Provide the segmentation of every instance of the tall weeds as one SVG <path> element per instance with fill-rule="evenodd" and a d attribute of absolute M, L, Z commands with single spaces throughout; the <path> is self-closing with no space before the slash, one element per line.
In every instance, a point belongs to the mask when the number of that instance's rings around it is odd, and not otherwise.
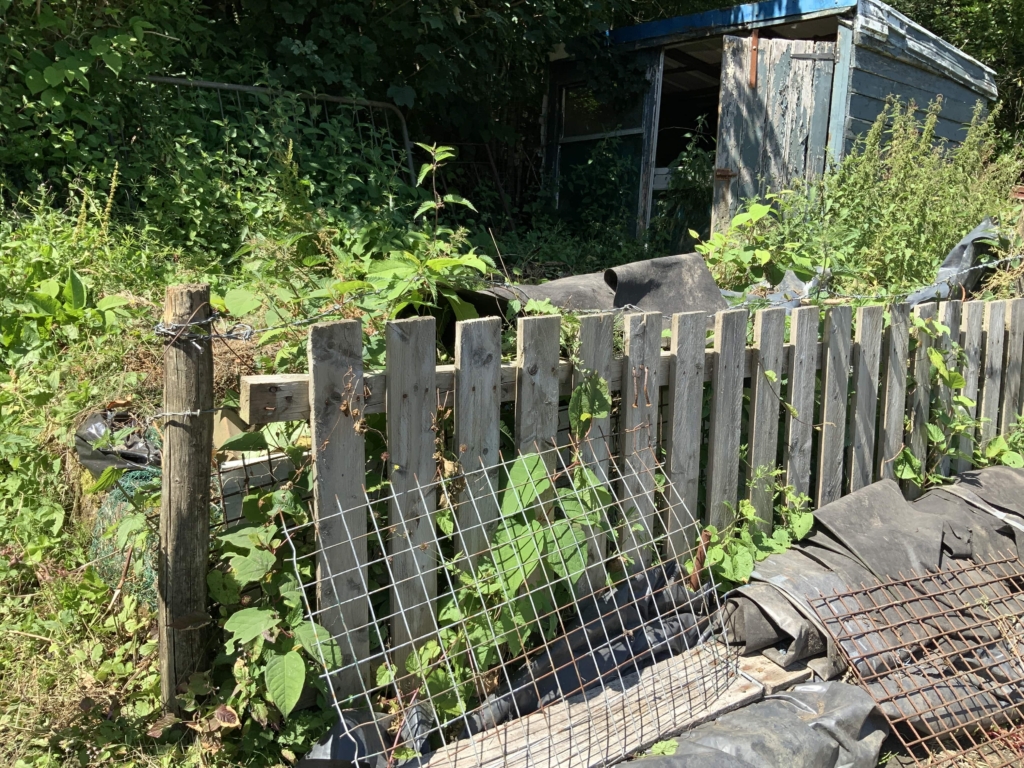
<path fill-rule="evenodd" d="M 935 136 L 941 104 L 938 100 L 922 113 L 913 105 L 891 100 L 870 130 L 839 165 L 831 168 L 819 181 L 779 195 L 775 222 L 766 234 L 766 245 L 773 253 L 794 250 L 814 264 L 831 269 L 842 286 L 852 290 L 903 290 L 930 283 L 942 258 L 968 232 L 988 216 L 1014 224 L 1021 208 L 1010 200 L 1010 190 L 1024 171 L 1024 154 L 1019 148 L 999 153 L 993 114 L 985 116 L 979 103 L 962 143 L 953 145 Z"/>

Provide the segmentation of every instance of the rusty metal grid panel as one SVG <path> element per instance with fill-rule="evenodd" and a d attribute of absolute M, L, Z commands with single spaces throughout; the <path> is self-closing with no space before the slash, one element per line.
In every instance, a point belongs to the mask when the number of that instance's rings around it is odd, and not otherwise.
<path fill-rule="evenodd" d="M 580 444 L 574 451 L 550 449 L 503 459 L 491 467 L 414 479 L 409 489 L 399 492 L 392 483 L 366 491 L 356 516 L 335 504 L 321 515 L 320 526 L 333 517 L 348 529 L 338 548 L 365 546 L 366 560 L 342 573 L 315 564 L 331 562 L 311 542 L 315 522 L 289 526 L 286 531 L 303 594 L 338 594 L 338 602 L 306 605 L 307 616 L 322 627 L 338 611 L 346 631 L 319 644 L 323 688 L 338 710 L 344 739 L 357 743 L 362 756 L 388 765 L 603 766 L 622 760 L 699 720 L 738 677 L 735 655 L 712 638 L 721 631 L 716 584 L 679 568 L 689 555 L 671 552 L 670 530 L 694 530 L 695 520 L 669 482 L 656 482 L 664 470 L 613 454 L 609 476 Z M 581 586 L 594 559 L 608 567 L 595 592 Z M 369 654 L 362 658 L 350 649 L 358 635 L 368 635 Z M 430 621 L 422 632 L 413 628 L 411 616 L 426 607 Z M 637 512 L 649 506 L 657 512 L 653 529 L 648 531 Z M 365 608 L 365 620 L 351 626 L 349 606 L 357 602 Z M 398 564 L 415 556 L 417 567 L 401 572 Z M 466 551 L 467 541 L 486 541 L 480 551 Z M 324 587 L 329 581 L 341 586 L 329 593 Z M 397 506 L 403 517 L 387 516 Z"/>
<path fill-rule="evenodd" d="M 1024 765 L 1024 728 L 1019 726 L 1024 709 L 1024 567 L 1016 557 L 977 563 L 954 562 L 936 572 L 910 575 L 845 592 L 822 596 L 811 602 L 856 681 L 872 695 L 907 751 L 919 765 L 931 768 L 959 766 L 998 767 Z"/>

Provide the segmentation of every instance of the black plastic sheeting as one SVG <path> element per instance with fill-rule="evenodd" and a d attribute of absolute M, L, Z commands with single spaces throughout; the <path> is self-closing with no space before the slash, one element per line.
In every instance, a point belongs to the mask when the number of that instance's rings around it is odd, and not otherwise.
<path fill-rule="evenodd" d="M 120 444 L 112 445 L 102 445 L 113 435 L 125 428 L 137 425 L 136 419 L 128 413 L 108 410 L 92 414 L 86 418 L 75 434 L 75 446 L 79 461 L 96 478 L 107 468 L 128 469 L 138 469 L 160 465 L 161 455 L 159 445 L 142 434 L 141 427 L 127 435 Z"/>
<path fill-rule="evenodd" d="M 859 688 L 837 682 L 800 685 L 787 692 L 769 696 L 760 702 L 722 716 L 713 722 L 699 726 L 676 740 L 677 746 L 674 755 L 641 758 L 633 763 L 640 768 L 821 768 L 875 768 L 882 743 L 888 734 L 888 725 L 869 695 Z"/>
<path fill-rule="evenodd" d="M 980 563 L 1018 554 L 1018 543 L 1024 532 L 1024 471 L 1001 466 L 964 473 L 953 485 L 931 490 L 913 503 L 906 502 L 894 481 L 880 481 L 816 511 L 816 532 L 787 552 L 769 557 L 757 565 L 750 583 L 731 592 L 722 608 L 727 638 L 744 653 L 760 652 L 785 668 L 802 661 L 824 679 L 843 673 L 845 666 L 822 623 L 807 601 L 833 591 L 844 592 L 872 583 L 954 567 L 957 561 Z M 923 644 L 943 631 L 942 602 L 939 597 L 928 614 L 940 615 L 913 629 Z M 884 673 L 899 666 L 900 658 L 864 657 L 862 673 Z M 942 694 L 949 700 L 967 699 L 967 691 L 945 691 L 942 672 L 936 669 L 933 690 L 937 707 Z M 1008 704 L 1024 701 L 1024 691 L 1004 691 Z M 924 732 L 938 726 L 937 722 L 914 723 Z M 956 711 L 945 715 L 952 727 Z M 1020 596 L 1020 615 L 1024 615 L 1024 595 Z M 972 707 L 986 703 L 980 698 L 975 698 Z M 891 645 L 879 640 L 876 647 Z M 990 638 L 978 636 L 979 643 Z"/>
<path fill-rule="evenodd" d="M 990 252 L 992 242 L 1000 237 L 1000 230 L 991 218 L 986 218 L 960 241 L 949 253 L 940 266 L 934 283 L 911 294 L 907 299 L 907 303 L 914 305 L 928 301 L 943 300 L 949 297 L 954 288 L 959 287 L 969 292 L 979 283 L 984 270 L 976 267 L 982 257 Z"/>
<path fill-rule="evenodd" d="M 553 306 L 573 311 L 588 310 L 607 311 L 627 307 L 635 307 L 645 311 L 662 313 L 667 321 L 673 313 L 701 311 L 710 315 L 729 307 L 700 254 L 689 253 L 635 262 L 591 274 L 567 277 L 536 285 L 496 286 L 485 291 L 460 292 L 461 296 L 474 305 L 481 315 L 506 315 L 509 301 L 517 300 L 524 304 L 529 300 L 550 301 Z"/>

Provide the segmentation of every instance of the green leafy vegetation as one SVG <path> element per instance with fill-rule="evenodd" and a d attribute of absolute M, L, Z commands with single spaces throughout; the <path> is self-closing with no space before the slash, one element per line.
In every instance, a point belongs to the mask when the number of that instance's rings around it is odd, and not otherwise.
<path fill-rule="evenodd" d="M 763 278 L 777 282 L 788 268 L 806 280 L 816 268 L 829 270 L 833 287 L 843 293 L 898 297 L 934 281 L 937 266 L 962 237 L 989 216 L 999 221 L 1012 233 L 1021 217 L 1021 204 L 1010 199 L 1010 191 L 1024 170 L 1024 153 L 1018 148 L 1001 151 L 994 114 L 984 118 L 979 109 L 963 143 L 950 147 L 933 135 L 940 103 L 933 103 L 922 116 L 913 107 L 891 102 L 851 153 L 818 181 L 770 196 L 768 205 L 752 201 L 733 219 L 730 228 L 697 246 L 724 287 L 742 289 Z"/>

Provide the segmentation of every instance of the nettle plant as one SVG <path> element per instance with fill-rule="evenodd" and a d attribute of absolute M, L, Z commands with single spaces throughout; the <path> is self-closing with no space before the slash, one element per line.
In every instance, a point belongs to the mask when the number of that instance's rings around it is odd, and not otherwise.
<path fill-rule="evenodd" d="M 777 468 L 757 467 L 748 482 L 748 487 L 766 486 L 777 501 L 774 510 L 774 520 L 766 521 L 759 517 L 756 510 L 749 500 L 740 500 L 735 509 L 734 521 L 721 531 L 712 525 L 705 526 L 700 541 L 697 558 L 687 563 L 687 571 L 692 574 L 695 568 L 708 568 L 720 590 L 726 590 L 748 581 L 757 563 L 774 554 L 785 552 L 811 532 L 814 521 L 813 513 L 809 511 L 810 497 L 796 493 L 792 486 L 784 486 L 779 482 L 784 470 Z M 771 522 L 771 533 L 765 532 L 761 527 L 767 522 Z"/>
<path fill-rule="evenodd" d="M 923 488 L 948 482 L 961 460 L 978 467 L 999 464 L 1016 468 L 1024 467 L 1024 435 L 1019 424 L 1010 434 L 997 436 L 982 446 L 977 441 L 983 421 L 972 414 L 977 402 L 961 393 L 967 382 L 958 370 L 966 366 L 966 354 L 959 344 L 950 340 L 950 328 L 933 318 L 923 318 L 915 316 L 913 320 L 914 327 L 932 342 L 928 348 L 930 393 L 929 419 L 926 425 L 928 450 L 924 463 L 906 447 L 902 449 L 895 462 L 895 474 L 899 479 L 911 482 Z"/>
<path fill-rule="evenodd" d="M 192 717 L 184 724 L 197 732 L 207 746 L 250 758 L 276 756 L 292 763 L 335 719 L 323 678 L 325 672 L 342 666 L 341 649 L 324 628 L 306 617 L 307 606 L 302 583 L 315 583 L 314 561 L 300 556 L 313 550 L 312 532 L 286 538 L 285 527 L 304 526 L 311 517 L 301 489 L 307 472 L 300 472 L 296 481 L 278 490 L 253 492 L 243 498 L 243 520 L 214 539 L 214 564 L 206 576 L 217 625 L 222 628 L 224 642 L 209 671 L 193 674 L 179 701 L 183 712 Z M 295 709 L 303 695 L 318 702 L 318 707 Z M 293 448 L 295 466 L 303 466 L 301 449 Z M 165 716 L 157 725 L 163 729 L 172 723 Z"/>
<path fill-rule="evenodd" d="M 509 467 L 500 496 L 500 517 L 490 538 L 490 549 L 477 559 L 471 570 L 459 551 L 444 562 L 453 590 L 439 600 L 439 636 L 423 643 L 408 657 L 403 674 L 391 663 L 380 664 L 376 672 L 377 685 L 387 688 L 406 673 L 414 678 L 417 698 L 430 700 L 441 723 L 446 723 L 470 710 L 474 701 L 482 700 L 500 681 L 496 667 L 522 660 L 528 652 L 553 638 L 561 627 L 562 612 L 574 603 L 574 589 L 586 569 L 588 555 L 587 528 L 600 528 L 614 541 L 617 535 L 607 516 L 613 502 L 610 490 L 582 460 L 578 440 L 585 437 L 594 419 L 607 417 L 612 403 L 606 380 L 591 375 L 572 394 L 569 413 L 576 444 L 571 463 L 560 470 L 551 470 L 540 453 L 521 454 Z M 445 493 L 437 515 L 438 530 L 446 536 L 454 535 L 454 512 Z"/>

